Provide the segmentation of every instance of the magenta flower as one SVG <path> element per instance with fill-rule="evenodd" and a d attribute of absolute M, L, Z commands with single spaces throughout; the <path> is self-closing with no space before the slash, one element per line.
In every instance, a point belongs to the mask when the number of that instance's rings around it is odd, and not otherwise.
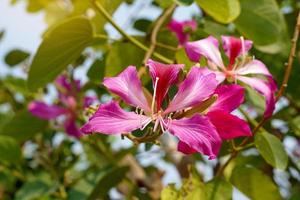
<path fill-rule="evenodd" d="M 194 20 L 192 20 L 180 22 L 173 19 L 174 20 L 171 20 L 167 26 L 169 29 L 171 31 L 175 33 L 178 39 L 180 45 L 184 45 L 189 40 L 189 36 L 190 32 L 194 32 L 196 30 L 197 26 L 197 22 Z"/>
<path fill-rule="evenodd" d="M 39 101 L 34 101 L 28 104 L 28 110 L 35 116 L 47 120 L 54 119 L 58 117 L 63 115 L 65 116 L 64 123 L 64 128 L 67 134 L 74 137 L 78 138 L 82 136 L 82 132 L 78 128 L 76 124 L 77 115 L 76 111 L 78 104 L 76 101 L 77 94 L 80 90 L 80 82 L 76 80 L 74 85 L 69 82 L 66 76 L 59 76 L 55 82 L 59 91 L 59 98 L 61 105 L 49 105 L 43 102 Z M 93 97 L 84 97 L 84 105 L 89 106 L 92 102 Z"/>
<path fill-rule="evenodd" d="M 254 59 L 249 59 L 246 55 L 249 50 L 252 46 L 252 41 L 241 38 L 236 38 L 228 36 L 222 36 L 223 49 L 229 60 L 227 65 L 225 65 L 222 59 L 221 54 L 218 48 L 218 40 L 210 35 L 208 38 L 193 42 L 187 42 L 185 46 L 186 52 L 191 61 L 198 62 L 203 55 L 207 60 L 208 69 L 206 68 L 202 68 L 203 74 L 215 72 L 219 84 L 225 80 L 236 83 L 238 81 L 248 85 L 265 97 L 266 105 L 266 109 L 264 115 L 266 117 L 270 117 L 274 111 L 275 105 L 275 93 L 277 89 L 274 79 L 266 67 L 261 61 Z"/>
<path fill-rule="evenodd" d="M 236 106 L 240 105 L 243 99 L 240 96 L 240 88 L 237 93 L 238 99 L 236 103 L 233 95 L 230 96 L 227 88 L 219 88 L 216 92 L 222 93 L 221 97 L 214 105 L 211 109 L 208 116 L 202 113 L 196 113 L 189 117 L 178 119 L 176 115 L 186 110 L 190 110 L 195 107 L 200 105 L 214 94 L 217 86 L 217 82 L 213 73 L 205 75 L 201 74 L 201 69 L 197 67 L 192 67 L 186 78 L 178 87 L 178 92 L 164 109 L 163 103 L 170 87 L 177 82 L 179 72 L 183 67 L 183 65 L 174 64 L 168 65 L 149 60 L 147 64 L 152 79 L 154 91 L 149 103 L 144 93 L 135 66 L 128 66 L 123 72 L 116 77 L 106 78 L 103 83 L 111 92 L 120 96 L 125 103 L 137 108 L 137 112 L 132 112 L 124 111 L 115 100 L 102 105 L 81 129 L 82 132 L 87 133 L 97 132 L 110 135 L 113 134 L 125 134 L 138 129 L 144 130 L 149 124 L 153 124 L 153 132 L 161 131 L 161 133 L 168 132 L 175 136 L 179 139 L 178 150 L 184 153 L 190 153 L 199 152 L 209 156 L 210 159 L 215 158 L 219 151 L 221 143 L 221 137 L 223 133 L 219 135 L 214 125 L 210 120 L 215 121 L 218 113 L 222 113 L 226 118 L 227 121 L 233 119 L 239 122 L 235 117 L 229 114 Z M 224 138 L 232 138 L 235 134 L 239 136 L 249 135 L 247 127 L 247 132 L 240 133 L 234 132 L 229 136 L 224 136 Z M 220 121 L 219 126 L 221 130 L 221 126 L 231 128 L 228 124 L 223 126 Z M 237 130 L 239 125 L 234 125 Z M 228 97 L 231 98 L 229 102 Z M 223 90 L 227 91 L 223 93 Z"/>

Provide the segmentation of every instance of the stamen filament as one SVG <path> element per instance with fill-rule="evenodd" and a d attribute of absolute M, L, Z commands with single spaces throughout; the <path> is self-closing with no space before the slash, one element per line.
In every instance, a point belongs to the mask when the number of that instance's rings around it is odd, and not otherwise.
<path fill-rule="evenodd" d="M 157 88 L 159 78 L 157 76 L 155 82 L 154 86 L 154 90 L 152 102 L 151 106 L 152 116 L 154 113 L 155 99 L 156 98 Z"/>

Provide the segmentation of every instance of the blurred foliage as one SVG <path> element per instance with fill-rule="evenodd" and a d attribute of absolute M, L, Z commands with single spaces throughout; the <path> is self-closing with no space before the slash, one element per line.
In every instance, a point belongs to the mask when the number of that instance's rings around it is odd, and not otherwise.
<path fill-rule="evenodd" d="M 161 144 L 158 151 L 155 144 L 116 148 L 120 138 L 97 135 L 88 136 L 77 139 L 67 136 L 62 128 L 60 119 L 48 121 L 36 118 L 27 111 L 28 103 L 35 99 L 53 99 L 53 81 L 60 74 L 66 74 L 73 79 L 76 70 L 86 69 L 87 73 L 79 76 L 87 77 L 79 96 L 92 91 L 102 104 L 112 97 L 100 86 L 104 77 L 116 75 L 129 65 L 135 65 L 139 68 L 143 66 L 144 50 L 131 43 L 127 38 L 111 36 L 106 27 L 107 21 L 93 6 L 92 1 L 74 0 L 11 0 L 11 6 L 24 2 L 28 13 L 44 13 L 44 19 L 48 26 L 42 37 L 42 41 L 36 53 L 17 48 L 7 49 L 3 59 L 9 70 L 20 69 L 27 78 L 11 75 L 0 75 L 0 198 L 5 200 L 14 199 L 27 200 L 40 199 L 45 200 L 68 199 L 160 199 L 165 200 L 190 199 L 229 200 L 233 195 L 233 188 L 237 189 L 252 200 L 300 199 L 300 88 L 299 84 L 300 64 L 300 46 L 299 42 L 293 69 L 283 103 L 270 121 L 265 124 L 264 129 L 255 136 L 254 145 L 246 147 L 244 152 L 235 157 L 225 170 L 223 176 L 215 176 L 218 170 L 232 151 L 234 144 L 240 143 L 241 139 L 236 139 L 231 142 L 224 142 L 219 158 L 214 162 L 208 161 L 199 155 L 185 156 L 175 151 L 171 140 Z M 154 0 L 131 13 L 126 13 L 125 30 L 133 32 L 132 37 L 146 46 L 150 46 L 153 27 L 157 24 L 157 19 L 148 18 L 137 13 L 154 9 L 161 11 L 175 3 L 180 7 L 193 5 L 202 11 L 192 16 L 198 23 L 198 30 L 190 36 L 193 41 L 211 35 L 218 37 L 225 34 L 240 36 L 253 40 L 254 46 L 252 53 L 266 64 L 278 83 L 281 83 L 290 46 L 290 42 L 295 26 L 295 20 L 300 7 L 300 2 L 296 0 Z M 159 30 L 157 39 L 158 45 L 154 51 L 178 63 L 186 64 L 188 70 L 194 63 L 189 61 L 183 49 L 179 48 L 175 35 L 167 29 L 165 25 Z M 264 101 L 247 89 L 247 104 L 242 106 L 254 120 L 259 121 L 264 108 Z M 142 2 L 137 0 L 98 0 L 110 15 L 117 16 L 118 9 L 123 6 L 131 6 Z M 159 168 L 159 163 L 167 163 L 176 169 L 181 178 L 181 183 L 166 185 L 163 178 L 166 172 Z M 86 109 L 81 111 L 76 123 L 82 125 L 86 120 L 90 110 Z M 157 157 L 156 161 L 149 164 L 142 164 L 142 160 L 150 161 L 152 156 Z M 0 46 L 7 33 L 1 29 L 0 36 Z M 210 177 L 199 165 L 211 170 Z M 142 80 L 150 85 L 146 76 Z"/>

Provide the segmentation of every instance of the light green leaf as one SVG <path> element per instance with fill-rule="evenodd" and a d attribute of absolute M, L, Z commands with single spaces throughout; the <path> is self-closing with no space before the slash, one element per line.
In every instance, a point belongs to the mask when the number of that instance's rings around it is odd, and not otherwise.
<path fill-rule="evenodd" d="M 287 48 L 287 32 L 286 23 L 282 14 L 275 0 L 241 0 L 241 6 L 242 10 L 240 15 L 234 22 L 238 31 L 244 36 L 249 39 L 253 40 L 256 48 L 262 52 L 275 54 L 281 52 Z"/>
<path fill-rule="evenodd" d="M 225 24 L 229 23 L 236 19 L 239 15 L 241 11 L 240 6 L 240 4 L 238 0 L 215 0 L 211 1 L 205 0 L 195 0 L 204 11 L 205 12 L 217 21 Z"/>
<path fill-rule="evenodd" d="M 19 64 L 27 59 L 30 55 L 28 52 L 18 49 L 15 49 L 11 51 L 5 56 L 5 63 L 11 67 L 12 67 Z"/>
<path fill-rule="evenodd" d="M 178 3 L 178 4 L 183 6 L 187 6 L 191 5 L 194 1 L 195 0 L 172 0 L 177 3 Z"/>
<path fill-rule="evenodd" d="M 32 64 L 30 68 L 28 80 L 28 86 L 31 91 L 34 91 L 41 87 L 45 86 L 49 82 L 55 79 L 55 77 L 61 73 L 66 67 L 77 59 L 85 48 L 92 42 L 93 38 L 93 31 L 92 26 L 88 19 L 81 17 L 76 17 L 63 22 L 47 33 L 34 58 Z"/>
<path fill-rule="evenodd" d="M 252 200 L 281 200 L 282 198 L 277 187 L 273 182 L 271 178 L 266 175 L 262 172 L 257 169 L 251 167 L 239 166 L 241 167 L 236 167 L 233 171 L 231 176 L 230 181 L 236 188 L 246 195 Z"/>
<path fill-rule="evenodd" d="M 10 120 L 2 126 L 0 131 L 0 135 L 5 135 L 13 138 L 19 141 L 23 141 L 30 138 L 40 131 L 44 130 L 48 123 L 47 121 L 39 119 L 40 118 L 35 117 L 30 113 L 26 110 L 17 114 Z"/>
<path fill-rule="evenodd" d="M 266 132 L 260 132 L 255 135 L 255 144 L 259 152 L 266 161 L 268 163 L 274 167 L 283 170 L 285 170 L 287 166 L 288 162 L 288 156 L 285 150 L 283 145 L 279 139 L 273 135 L 270 134 Z"/>
<path fill-rule="evenodd" d="M 231 184 L 226 181 L 219 178 L 216 178 L 212 180 L 205 184 L 206 198 L 209 200 L 231 200 L 232 198 L 232 192 L 233 188 Z"/>
<path fill-rule="evenodd" d="M 169 185 L 162 190 L 161 195 L 161 200 L 177 200 L 180 196 L 179 191 L 176 189 L 174 184 L 171 184 Z"/>
<path fill-rule="evenodd" d="M 0 136 L 0 161 L 15 162 L 13 163 L 20 161 L 22 153 L 21 154 L 21 149 L 18 143 L 12 138 L 7 136 L 1 135 Z"/>

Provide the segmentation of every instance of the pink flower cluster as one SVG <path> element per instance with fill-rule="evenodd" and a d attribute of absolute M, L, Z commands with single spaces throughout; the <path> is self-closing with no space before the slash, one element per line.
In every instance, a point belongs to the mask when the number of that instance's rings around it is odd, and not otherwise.
<path fill-rule="evenodd" d="M 77 111 L 78 107 L 82 106 L 78 101 L 78 94 L 81 88 L 80 81 L 78 80 L 74 80 L 73 85 L 66 76 L 62 75 L 57 78 L 55 82 L 59 93 L 59 105 L 49 105 L 41 101 L 34 101 L 28 104 L 28 110 L 35 116 L 40 118 L 46 120 L 54 119 L 60 116 L 64 116 L 64 123 L 63 123 L 66 133 L 71 136 L 78 138 L 84 134 L 79 130 L 76 124 L 77 115 Z M 91 105 L 91 104 L 96 98 L 87 96 L 82 100 L 83 107 L 87 107 Z"/>

